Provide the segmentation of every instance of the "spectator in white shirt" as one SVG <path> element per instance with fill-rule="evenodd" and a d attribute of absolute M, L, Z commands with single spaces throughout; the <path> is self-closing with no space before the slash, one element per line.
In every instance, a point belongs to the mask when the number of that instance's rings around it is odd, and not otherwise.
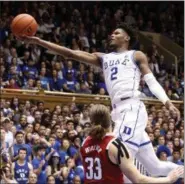
<path fill-rule="evenodd" d="M 10 130 L 11 128 L 11 122 L 9 118 L 5 118 L 2 123 L 2 125 L 5 131 L 5 142 L 8 142 L 10 146 L 12 145 L 14 141 L 13 134 Z"/>
<path fill-rule="evenodd" d="M 84 108 L 82 112 L 82 114 L 80 118 L 80 121 L 79 121 L 81 125 L 83 125 L 87 122 L 90 122 L 89 113 L 88 109 L 86 108 Z"/>

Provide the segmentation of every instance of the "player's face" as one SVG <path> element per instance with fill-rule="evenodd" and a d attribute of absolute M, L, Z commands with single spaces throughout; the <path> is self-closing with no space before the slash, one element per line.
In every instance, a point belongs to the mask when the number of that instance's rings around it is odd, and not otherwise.
<path fill-rule="evenodd" d="M 24 139 L 24 136 L 22 134 L 18 134 L 16 137 L 16 139 L 17 143 L 22 144 Z"/>
<path fill-rule="evenodd" d="M 33 173 L 29 175 L 29 183 L 32 184 L 36 184 L 37 182 L 37 178 L 36 174 L 33 174 Z"/>
<path fill-rule="evenodd" d="M 26 151 L 22 150 L 20 150 L 19 154 L 19 158 L 22 160 L 24 160 L 26 157 Z"/>
<path fill-rule="evenodd" d="M 122 29 L 118 29 L 114 30 L 110 37 L 109 45 L 112 46 L 120 47 L 121 46 L 126 42 L 128 42 L 128 36 L 126 32 Z"/>
<path fill-rule="evenodd" d="M 50 176 L 48 179 L 48 184 L 55 184 L 55 180 L 53 176 Z"/>

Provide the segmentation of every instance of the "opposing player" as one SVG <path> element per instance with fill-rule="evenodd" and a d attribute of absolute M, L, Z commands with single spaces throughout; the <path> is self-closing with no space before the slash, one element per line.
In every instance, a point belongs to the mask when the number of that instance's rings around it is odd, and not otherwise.
<path fill-rule="evenodd" d="M 82 51 L 69 49 L 43 40 L 37 37 L 26 37 L 18 38 L 28 43 L 37 44 L 55 52 L 67 58 L 71 58 L 75 60 L 91 64 L 102 67 L 108 92 L 110 96 L 113 109 L 112 116 L 113 121 L 116 122 L 114 132 L 128 147 L 132 155 L 138 159 L 144 166 L 149 173 L 153 175 L 161 175 L 165 176 L 173 169 L 177 167 L 176 164 L 169 162 L 162 162 L 157 158 L 148 136 L 145 130 L 147 122 L 147 113 L 143 102 L 139 100 L 140 91 L 138 90 L 141 77 L 143 75 L 145 81 L 149 87 L 150 91 L 171 111 L 176 112 L 180 118 L 180 114 L 178 110 L 170 101 L 163 89 L 157 81 L 149 68 L 147 58 L 143 52 L 139 51 L 129 50 L 129 45 L 134 41 L 134 35 L 132 29 L 125 24 L 121 24 L 112 33 L 109 46 L 113 48 L 114 52 L 108 54 L 98 53 L 92 53 L 92 54 Z"/>
<path fill-rule="evenodd" d="M 88 137 L 84 141 L 80 150 L 83 161 L 83 164 L 85 172 L 85 183 L 112 184 L 114 183 L 119 184 L 124 184 L 123 178 L 123 174 L 127 176 L 133 183 L 172 183 L 176 181 L 181 174 L 183 174 L 184 169 L 181 165 L 176 169 L 172 170 L 167 177 L 159 178 L 154 178 L 141 175 L 134 165 L 130 154 L 125 144 L 123 143 L 111 133 L 112 131 L 111 122 L 111 118 L 108 110 L 106 106 L 102 105 L 94 105 L 90 110 L 90 117 L 92 124 L 92 128 Z"/>

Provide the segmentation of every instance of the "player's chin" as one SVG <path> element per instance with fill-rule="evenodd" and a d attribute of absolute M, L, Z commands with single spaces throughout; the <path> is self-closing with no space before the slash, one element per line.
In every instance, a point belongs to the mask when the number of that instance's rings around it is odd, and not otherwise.
<path fill-rule="evenodd" d="M 116 44 L 112 41 L 110 41 L 108 45 L 110 46 L 108 47 L 114 47 L 115 45 Z"/>

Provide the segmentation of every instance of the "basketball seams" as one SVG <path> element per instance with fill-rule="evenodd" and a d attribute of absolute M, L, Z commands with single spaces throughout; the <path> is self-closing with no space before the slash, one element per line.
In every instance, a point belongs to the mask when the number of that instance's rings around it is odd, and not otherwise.
<path fill-rule="evenodd" d="M 15 23 L 11 25 L 12 30 L 14 26 L 15 27 L 18 22 L 19 21 L 28 15 L 24 15 L 24 16 L 19 18 L 19 19 L 15 21 Z"/>
<path fill-rule="evenodd" d="M 25 33 L 25 35 L 30 35 L 30 36 L 35 34 L 37 30 L 38 26 L 37 22 L 36 22 L 35 18 L 28 14 L 21 14 L 14 18 L 16 20 L 13 20 L 11 25 L 11 29 L 14 35 L 18 35 L 17 36 Z M 17 17 L 20 16 L 22 17 Z"/>
<path fill-rule="evenodd" d="M 20 34 L 22 31 L 27 29 L 33 22 L 34 21 L 36 20 L 34 19 L 27 25 L 19 32 L 16 34 Z"/>

